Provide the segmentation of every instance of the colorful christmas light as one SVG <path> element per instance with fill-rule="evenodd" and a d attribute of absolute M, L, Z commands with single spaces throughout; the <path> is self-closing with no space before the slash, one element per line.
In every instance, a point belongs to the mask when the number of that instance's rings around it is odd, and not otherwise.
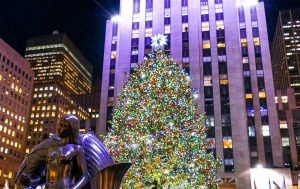
<path fill-rule="evenodd" d="M 193 189 L 202 188 L 217 188 L 217 184 L 219 180 L 217 176 L 217 171 L 221 164 L 220 160 L 215 160 L 211 149 L 214 145 L 212 140 L 206 140 L 206 132 L 207 128 L 204 125 L 204 115 L 198 113 L 199 104 L 194 100 L 199 97 L 197 93 L 192 95 L 190 86 L 191 80 L 189 76 L 182 71 L 179 64 L 159 49 L 155 49 L 153 53 L 147 58 L 143 64 L 138 65 L 131 75 L 125 87 L 119 97 L 113 115 L 112 126 L 105 138 L 105 143 L 114 158 L 116 162 L 132 162 L 133 166 L 129 170 L 124 179 L 122 188 L 189 188 Z"/>

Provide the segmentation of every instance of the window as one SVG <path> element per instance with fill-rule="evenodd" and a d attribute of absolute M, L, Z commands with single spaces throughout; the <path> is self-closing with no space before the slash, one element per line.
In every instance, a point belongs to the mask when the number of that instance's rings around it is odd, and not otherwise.
<path fill-rule="evenodd" d="M 255 7 L 251 7 L 250 11 L 251 15 L 251 21 L 257 21 L 257 12 Z"/>
<path fill-rule="evenodd" d="M 248 129 L 248 136 L 251 137 L 255 137 L 256 133 L 255 135 L 255 126 L 249 126 Z"/>
<path fill-rule="evenodd" d="M 222 13 L 216 13 L 216 20 L 224 20 L 224 14 Z"/>
<path fill-rule="evenodd" d="M 188 17 L 189 16 L 186 15 L 182 16 L 182 23 L 188 23 Z"/>
<path fill-rule="evenodd" d="M 165 11 L 165 17 L 170 17 L 171 16 L 171 12 L 170 8 L 166 8 Z"/>
<path fill-rule="evenodd" d="M 153 4 L 153 0 L 146 0 L 146 12 L 152 12 Z"/>
<path fill-rule="evenodd" d="M 287 129 L 288 128 L 287 121 L 282 121 L 278 122 L 280 123 L 280 129 Z"/>
<path fill-rule="evenodd" d="M 116 59 L 116 51 L 112 51 L 111 54 L 111 59 Z M 40 93 L 40 95 L 41 95 L 41 94 Z"/>
<path fill-rule="evenodd" d="M 209 31 L 209 22 L 202 22 L 202 31 Z"/>
<path fill-rule="evenodd" d="M 145 35 L 145 37 L 152 37 L 152 28 L 146 28 Z"/>
<path fill-rule="evenodd" d="M 282 103 L 288 103 L 288 97 L 286 96 L 282 96 L 281 99 L 282 99 Z"/>
<path fill-rule="evenodd" d="M 254 46 L 259 46 L 260 44 L 260 39 L 258 37 L 254 37 L 256 38 L 253 38 L 254 42 Z"/>
<path fill-rule="evenodd" d="M 133 13 L 139 13 L 140 11 L 140 0 L 134 0 L 133 3 Z"/>
<path fill-rule="evenodd" d="M 201 21 L 204 22 L 208 22 L 209 20 L 209 14 L 201 14 Z"/>
<path fill-rule="evenodd" d="M 165 25 L 165 34 L 170 34 L 171 33 L 170 29 L 171 31 L 171 26 L 169 25 Z"/>
<path fill-rule="evenodd" d="M 139 22 L 140 17 L 139 13 L 135 13 L 134 15 L 133 13 L 133 22 Z"/>
<path fill-rule="evenodd" d="M 206 116 L 205 121 L 205 125 L 208 127 L 214 127 L 214 117 L 212 116 Z"/>
<path fill-rule="evenodd" d="M 205 40 L 210 40 L 210 32 L 208 31 L 203 31 L 202 34 L 202 39 Z"/>
<path fill-rule="evenodd" d="M 208 5 L 208 0 L 200 0 L 200 2 L 201 6 L 206 5 Z"/>
<path fill-rule="evenodd" d="M 223 145 L 224 149 L 231 148 L 232 148 L 232 138 L 230 137 L 224 137 L 223 140 Z"/>
<path fill-rule="evenodd" d="M 183 23 L 182 26 L 182 32 L 188 32 L 188 25 L 189 27 L 188 23 Z"/>
<path fill-rule="evenodd" d="M 203 49 L 210 49 L 210 40 L 206 40 L 204 41 L 203 42 Z"/>
<path fill-rule="evenodd" d="M 243 8 L 239 8 L 238 12 L 239 20 L 240 24 L 242 22 L 246 22 L 245 21 L 244 9 Z"/>
<path fill-rule="evenodd" d="M 164 7 L 166 8 L 170 8 L 170 0 L 164 0 Z"/>
<path fill-rule="evenodd" d="M 188 15 L 188 7 L 187 6 L 183 6 L 182 9 L 182 15 Z"/>
<path fill-rule="evenodd" d="M 139 38 L 139 30 L 132 30 L 132 38 Z"/>
<path fill-rule="evenodd" d="M 212 73 L 212 69 L 210 61 L 209 63 L 204 63 L 203 66 L 203 71 L 204 75 L 211 75 Z"/>
<path fill-rule="evenodd" d="M 146 21 L 149 21 L 153 19 L 153 12 L 147 12 L 146 15 Z"/>
<path fill-rule="evenodd" d="M 204 76 L 204 86 L 212 86 L 212 76 Z"/>
<path fill-rule="evenodd" d="M 283 147 L 287 147 L 290 146 L 289 139 L 288 137 L 283 137 L 282 140 L 282 145 Z"/>
<path fill-rule="evenodd" d="M 241 46 L 243 47 L 247 47 L 247 39 L 243 38 L 241 40 Z"/>
<path fill-rule="evenodd" d="M 223 4 L 215 4 L 215 12 L 218 13 L 222 13 L 223 11 Z"/>
<path fill-rule="evenodd" d="M 152 20 L 150 21 L 146 21 L 145 24 L 145 28 L 152 28 Z"/>
<path fill-rule="evenodd" d="M 265 136 L 270 136 L 270 132 L 269 127 L 268 125 L 263 125 L 262 128 L 262 135 Z"/>

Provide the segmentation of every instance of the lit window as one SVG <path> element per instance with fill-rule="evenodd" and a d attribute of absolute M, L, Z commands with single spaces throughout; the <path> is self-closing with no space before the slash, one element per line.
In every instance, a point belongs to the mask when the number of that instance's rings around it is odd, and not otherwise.
<path fill-rule="evenodd" d="M 187 6 L 183 6 L 182 9 L 182 15 L 188 15 L 188 7 Z"/>
<path fill-rule="evenodd" d="M 270 132 L 269 127 L 268 125 L 263 125 L 262 128 L 262 135 L 265 136 L 270 136 Z"/>
<path fill-rule="evenodd" d="M 146 21 L 152 20 L 153 18 L 153 12 L 147 12 L 146 15 Z"/>
<path fill-rule="evenodd" d="M 281 99 L 282 99 L 282 103 L 288 103 L 288 97 L 286 96 L 282 96 Z"/>
<path fill-rule="evenodd" d="M 232 148 L 232 138 L 230 137 L 224 137 L 223 140 L 223 145 L 225 149 Z"/>
<path fill-rule="evenodd" d="M 208 14 L 208 5 L 204 5 L 206 6 L 201 6 L 201 14 L 203 15 L 204 14 Z"/>
<path fill-rule="evenodd" d="M 139 13 L 135 13 L 133 16 L 133 22 L 139 22 L 140 15 L 139 14 Z"/>
<path fill-rule="evenodd" d="M 254 42 L 254 46 L 259 46 L 260 44 L 260 40 L 257 36 L 256 38 L 253 38 Z"/>
<path fill-rule="evenodd" d="M 139 38 L 139 30 L 132 30 L 132 38 Z"/>
<path fill-rule="evenodd" d="M 283 137 L 282 140 L 282 147 L 286 147 L 290 146 L 289 139 L 288 137 Z"/>
<path fill-rule="evenodd" d="M 112 51 L 111 54 L 111 59 L 116 59 L 116 51 Z"/>
<path fill-rule="evenodd" d="M 248 136 L 253 137 L 255 136 L 255 127 L 254 126 L 250 126 L 249 128 L 248 126 Z"/>
<path fill-rule="evenodd" d="M 146 28 L 145 35 L 145 37 L 152 37 L 152 28 Z"/>
<path fill-rule="evenodd" d="M 247 39 L 241 39 L 241 43 L 242 47 L 246 47 L 247 45 Z M 243 58 L 245 58 L 244 56 Z"/>
<path fill-rule="evenodd" d="M 188 23 L 183 23 L 182 26 L 182 32 L 188 32 L 188 27 L 189 27 Z"/>
<path fill-rule="evenodd" d="M 278 101 L 278 97 L 275 97 L 275 102 L 277 105 Z"/>
<path fill-rule="evenodd" d="M 171 12 L 170 8 L 166 8 L 165 11 L 165 17 L 170 17 L 171 16 Z"/>
<path fill-rule="evenodd" d="M 287 123 L 286 121 L 281 121 L 279 122 L 280 124 L 280 129 L 287 129 L 288 128 Z"/>
<path fill-rule="evenodd" d="M 212 77 L 210 76 L 204 76 L 204 86 L 212 86 Z"/>
<path fill-rule="evenodd" d="M 216 26 L 217 30 L 221 30 L 224 29 L 224 21 L 223 20 L 220 20 L 216 21 Z"/>
<path fill-rule="evenodd" d="M 209 22 L 202 22 L 202 31 L 209 31 Z"/>
<path fill-rule="evenodd" d="M 171 29 L 170 25 L 165 25 L 165 34 L 170 34 L 171 33 Z"/>
<path fill-rule="evenodd" d="M 220 80 L 220 85 L 227 85 L 228 84 L 228 80 Z"/>
<path fill-rule="evenodd" d="M 225 46 L 225 43 L 219 43 L 217 44 L 218 48 L 225 48 L 226 44 Z"/>
<path fill-rule="evenodd" d="M 266 98 L 266 96 L 265 91 L 261 91 L 260 93 L 259 91 L 259 98 Z"/>
<path fill-rule="evenodd" d="M 215 4 L 215 10 L 216 8 L 215 12 L 218 13 L 219 13 L 223 12 L 223 4 L 221 3 L 217 3 L 219 4 Z"/>
<path fill-rule="evenodd" d="M 203 43 L 203 49 L 209 49 L 210 47 L 210 40 L 204 40 Z"/>

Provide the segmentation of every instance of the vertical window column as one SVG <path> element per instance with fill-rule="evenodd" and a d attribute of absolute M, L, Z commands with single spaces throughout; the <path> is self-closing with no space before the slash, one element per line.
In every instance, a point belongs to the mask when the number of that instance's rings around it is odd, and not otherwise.
<path fill-rule="evenodd" d="M 140 13 L 140 0 L 134 0 L 134 4 L 132 25 L 132 29 L 131 46 L 131 50 L 130 67 L 130 72 L 134 71 L 133 70 L 138 64 L 139 39 L 140 35 L 139 36 L 139 31 Z"/>
<path fill-rule="evenodd" d="M 167 37 L 168 44 L 164 46 L 164 51 L 165 49 L 166 54 L 170 54 L 171 48 L 171 20 L 170 16 L 171 17 L 170 0 L 164 0 L 164 31 L 165 29 L 164 33 Z"/>
<path fill-rule="evenodd" d="M 190 73 L 190 69 L 189 52 L 189 33 L 188 16 L 188 1 L 186 0 L 182 0 L 182 59 L 183 64 L 182 65 L 184 71 L 188 74 Z"/>

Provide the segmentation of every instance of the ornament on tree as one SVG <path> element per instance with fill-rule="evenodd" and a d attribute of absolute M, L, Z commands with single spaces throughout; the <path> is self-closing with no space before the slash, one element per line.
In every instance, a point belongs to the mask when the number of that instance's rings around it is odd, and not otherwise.
<path fill-rule="evenodd" d="M 132 73 L 119 98 L 113 113 L 112 126 L 105 138 L 105 143 L 114 158 L 116 162 L 132 162 L 133 166 L 129 171 L 123 181 L 123 188 L 199 188 L 204 188 L 208 189 L 217 188 L 219 180 L 217 172 L 221 165 L 220 161 L 215 159 L 213 154 L 214 140 L 207 140 L 206 135 L 207 128 L 204 124 L 204 115 L 198 113 L 199 103 L 195 100 L 198 98 L 197 93 L 192 94 L 191 86 L 191 78 L 180 68 L 180 64 L 167 55 L 159 48 L 166 43 L 166 36 L 158 35 L 153 38 L 154 50 L 145 61 L 144 63 L 138 65 Z"/>

